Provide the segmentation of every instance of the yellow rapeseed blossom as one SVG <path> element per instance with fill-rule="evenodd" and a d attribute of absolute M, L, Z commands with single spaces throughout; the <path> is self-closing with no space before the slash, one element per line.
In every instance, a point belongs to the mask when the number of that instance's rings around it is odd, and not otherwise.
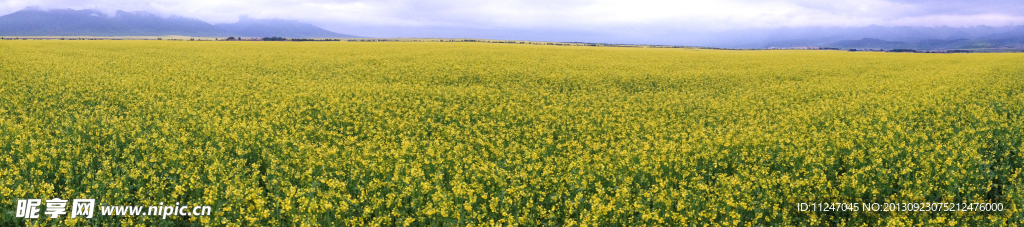
<path fill-rule="evenodd" d="M 0 225 L 50 225 L 381 226 L 898 226 L 903 225 L 1018 226 L 1024 222 L 1024 157 L 1024 58 L 1019 54 L 908 54 L 825 51 L 735 51 L 692 49 L 587 47 L 473 43 L 74 41 L 0 41 Z M 151 205 L 176 202 L 214 208 L 208 217 L 96 217 L 92 219 L 21 219 L 9 214 L 18 198 L 94 198 L 102 205 Z M 801 212 L 799 203 L 926 203 L 1002 203 L 1006 209 L 996 212 Z"/>

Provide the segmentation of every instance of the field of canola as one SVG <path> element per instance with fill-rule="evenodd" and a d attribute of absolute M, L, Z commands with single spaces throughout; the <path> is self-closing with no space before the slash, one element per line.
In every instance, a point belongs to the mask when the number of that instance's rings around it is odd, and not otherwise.
<path fill-rule="evenodd" d="M 572 47 L 509 44 L 441 43 L 86 41 L 18 41 L 0 41 L 0 225 L 23 224 L 111 225 L 318 226 L 676 226 L 920 226 L 1021 226 L 1024 220 L 1024 54 L 948 54 L 853 53 L 834 51 L 734 51 L 683 49 Z M 100 205 L 152 205 L 170 203 L 213 206 L 213 215 L 205 217 L 97 216 L 92 219 L 21 219 L 13 216 L 16 199 L 95 198 Z M 867 212 L 799 211 L 798 203 L 1002 203 L 1005 210 L 984 212 Z"/>

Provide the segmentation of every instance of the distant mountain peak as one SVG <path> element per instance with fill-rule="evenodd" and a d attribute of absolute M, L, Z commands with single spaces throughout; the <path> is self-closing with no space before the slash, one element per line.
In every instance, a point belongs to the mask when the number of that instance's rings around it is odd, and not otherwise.
<path fill-rule="evenodd" d="M 739 48 L 765 48 L 774 47 L 779 48 L 807 46 L 812 47 L 831 47 L 857 49 L 861 48 L 874 49 L 890 49 L 899 48 L 927 50 L 936 49 L 1006 48 L 1024 48 L 1024 26 L 1019 25 L 994 27 L 988 26 L 955 27 L 945 26 L 930 27 L 920 26 L 891 26 L 869 25 L 861 27 L 816 27 L 794 28 L 773 28 L 738 30 L 720 33 L 713 36 L 718 38 L 708 46 L 717 46 Z"/>
<path fill-rule="evenodd" d="M 0 35 L 11 36 L 151 36 L 172 35 L 218 37 L 234 36 L 249 37 L 325 38 L 353 38 L 358 36 L 335 33 L 318 27 L 308 23 L 279 19 L 252 19 L 245 15 L 239 17 L 239 22 L 231 24 L 221 24 L 213 25 L 198 19 L 176 16 L 163 17 L 153 13 L 142 11 L 131 12 L 119 10 L 115 12 L 113 16 L 109 16 L 100 11 L 92 10 L 55 9 L 45 10 L 35 7 L 28 8 L 0 17 Z"/>
<path fill-rule="evenodd" d="M 128 16 L 147 17 L 159 17 L 159 15 L 144 11 L 129 11 L 117 10 L 115 13 L 115 17 L 120 16 Z"/>
<path fill-rule="evenodd" d="M 45 10 L 38 6 L 29 6 L 24 9 L 20 11 L 45 11 Z"/>

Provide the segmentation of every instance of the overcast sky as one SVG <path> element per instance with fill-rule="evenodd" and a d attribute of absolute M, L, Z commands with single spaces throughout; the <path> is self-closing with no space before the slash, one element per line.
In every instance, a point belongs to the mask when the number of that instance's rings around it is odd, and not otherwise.
<path fill-rule="evenodd" d="M 494 38 L 547 37 L 554 39 L 584 39 L 589 36 L 617 37 L 623 40 L 641 37 L 664 36 L 683 36 L 730 30 L 788 27 L 853 27 L 873 25 L 892 26 L 950 26 L 954 27 L 1024 25 L 1024 3 L 1008 0 L 834 0 L 830 1 L 810 0 L 771 0 L 767 1 L 737 0 L 695 1 L 685 0 L 667 1 L 645 0 L 616 1 L 604 0 L 493 0 L 486 1 L 466 0 L 383 0 L 379 1 L 343 0 L 159 0 L 144 1 L 108 0 L 0 0 L 0 14 L 7 14 L 32 6 L 48 9 L 94 9 L 110 13 L 116 10 L 135 11 L 146 11 L 166 16 L 173 15 L 196 18 L 212 23 L 229 23 L 237 21 L 240 14 L 255 18 L 276 18 L 303 21 L 340 33 L 373 37 L 451 37 Z"/>

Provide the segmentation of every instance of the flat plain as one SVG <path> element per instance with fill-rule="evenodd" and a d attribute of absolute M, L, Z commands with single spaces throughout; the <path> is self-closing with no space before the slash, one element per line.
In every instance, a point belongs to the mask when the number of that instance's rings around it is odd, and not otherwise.
<path fill-rule="evenodd" d="M 0 40 L 0 224 L 76 225 L 353 226 L 705 226 L 918 226 L 922 225 L 1017 226 L 1024 222 L 1024 157 L 1024 54 L 930 54 L 823 51 L 737 51 L 694 49 L 589 47 L 478 43 L 367 42 L 229 42 Z M 98 216 L 92 219 L 21 219 L 12 216 L 18 198 L 94 198 L 102 205 L 150 205 L 173 203 L 213 207 L 213 215 L 204 217 Z M 800 203 L 1000 203 L 1001 211 L 801 211 Z"/>

